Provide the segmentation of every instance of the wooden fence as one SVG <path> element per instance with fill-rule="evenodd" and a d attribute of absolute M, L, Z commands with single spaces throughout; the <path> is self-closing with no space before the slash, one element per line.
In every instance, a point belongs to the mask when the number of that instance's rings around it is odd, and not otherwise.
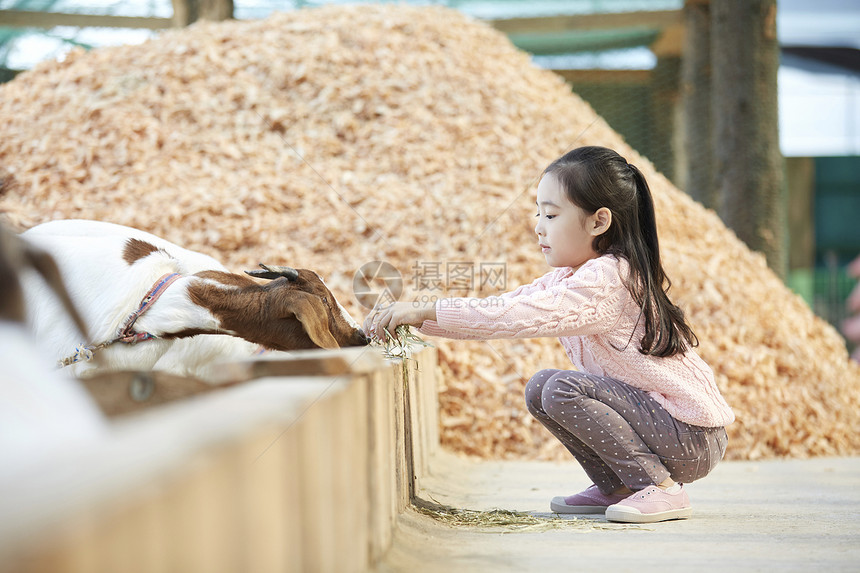
<path fill-rule="evenodd" d="M 107 572 L 363 571 L 374 566 L 389 547 L 397 516 L 410 504 L 416 478 L 426 474 L 430 458 L 438 445 L 435 351 L 426 348 L 407 361 L 385 361 L 375 348 L 297 353 L 295 361 L 258 362 L 236 365 L 234 375 L 255 379 L 113 418 L 110 438 L 83 451 L 71 452 L 0 488 L 0 571 Z"/>

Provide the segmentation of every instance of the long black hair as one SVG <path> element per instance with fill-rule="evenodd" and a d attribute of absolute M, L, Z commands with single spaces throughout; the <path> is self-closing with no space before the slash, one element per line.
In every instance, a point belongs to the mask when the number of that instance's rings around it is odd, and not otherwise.
<path fill-rule="evenodd" d="M 644 330 L 639 349 L 642 354 L 663 357 L 672 356 L 698 344 L 698 340 L 685 320 L 683 311 L 669 300 L 667 293 L 671 284 L 661 264 L 654 206 L 649 186 L 640 170 L 629 163 L 615 151 L 603 147 L 589 146 L 575 149 L 558 158 L 545 169 L 544 175 L 552 174 L 565 191 L 569 200 L 591 215 L 604 206 L 612 212 L 611 223 L 607 231 L 593 239 L 593 250 L 599 254 L 610 254 L 627 259 L 631 273 L 625 280 L 625 285 L 641 309 L 641 316 L 644 321 Z"/>

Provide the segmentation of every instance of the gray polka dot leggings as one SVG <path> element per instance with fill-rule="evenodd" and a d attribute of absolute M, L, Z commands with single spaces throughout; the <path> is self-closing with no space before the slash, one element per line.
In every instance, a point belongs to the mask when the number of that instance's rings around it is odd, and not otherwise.
<path fill-rule="evenodd" d="M 728 436 L 722 427 L 708 428 L 695 426 L 676 420 L 646 392 L 614 379 L 576 371 L 548 369 L 536 373 L 526 386 L 525 395 L 529 411 L 568 449 L 601 492 L 608 494 L 624 486 L 636 491 L 662 482 L 669 477 L 678 482 L 688 483 L 706 476 L 724 456 Z"/>

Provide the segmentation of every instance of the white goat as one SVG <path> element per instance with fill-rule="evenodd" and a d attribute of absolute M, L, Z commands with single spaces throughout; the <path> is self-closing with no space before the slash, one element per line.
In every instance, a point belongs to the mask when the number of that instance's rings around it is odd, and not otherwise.
<path fill-rule="evenodd" d="M 284 351 L 308 348 L 365 345 L 370 341 L 313 270 L 282 268 L 246 272 L 254 277 L 274 279 L 264 285 L 243 275 L 229 273 L 223 265 L 206 255 L 185 249 L 144 231 L 104 222 L 77 220 L 58 220 L 33 227 L 21 234 L 27 241 L 47 251 L 58 261 L 68 291 L 89 327 L 91 339 L 83 342 L 41 281 L 28 281 L 25 291 L 28 309 L 28 320 L 34 332 L 57 360 L 71 363 L 77 376 L 94 367 L 81 343 L 99 354 L 99 367 L 114 370 L 162 370 L 207 379 L 218 361 L 248 358 L 261 348 Z"/>

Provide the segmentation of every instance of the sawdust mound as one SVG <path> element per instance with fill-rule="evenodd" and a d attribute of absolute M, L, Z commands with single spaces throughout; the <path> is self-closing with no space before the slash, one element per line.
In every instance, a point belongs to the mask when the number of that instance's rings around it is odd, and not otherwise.
<path fill-rule="evenodd" d="M 533 235 L 533 185 L 543 166 L 571 147 L 594 144 L 613 147 L 642 169 L 654 190 L 666 268 L 674 283 L 671 294 L 686 311 L 701 341 L 700 353 L 714 367 L 719 385 L 739 418 L 730 428 L 730 458 L 858 454 L 860 443 L 860 369 L 850 364 L 843 341 L 728 231 L 717 218 L 676 189 L 552 73 L 538 69 L 501 34 L 453 11 L 437 8 L 361 6 L 304 10 L 252 22 L 202 23 L 185 30 L 167 32 L 144 45 L 73 53 L 60 63 L 45 63 L 0 88 L 0 169 L 3 219 L 20 229 L 55 218 L 95 218 L 135 226 L 215 256 L 236 270 L 267 261 L 317 269 L 354 315 L 365 316 L 351 292 L 352 275 L 363 262 L 389 260 L 405 276 L 406 297 L 491 294 L 516 287 L 548 271 Z M 483 456 L 561 458 L 569 456 L 526 412 L 521 395 L 526 380 L 540 368 L 570 366 L 556 339 L 460 343 L 437 340 L 444 384 L 440 392 L 443 443 L 459 452 Z"/>

